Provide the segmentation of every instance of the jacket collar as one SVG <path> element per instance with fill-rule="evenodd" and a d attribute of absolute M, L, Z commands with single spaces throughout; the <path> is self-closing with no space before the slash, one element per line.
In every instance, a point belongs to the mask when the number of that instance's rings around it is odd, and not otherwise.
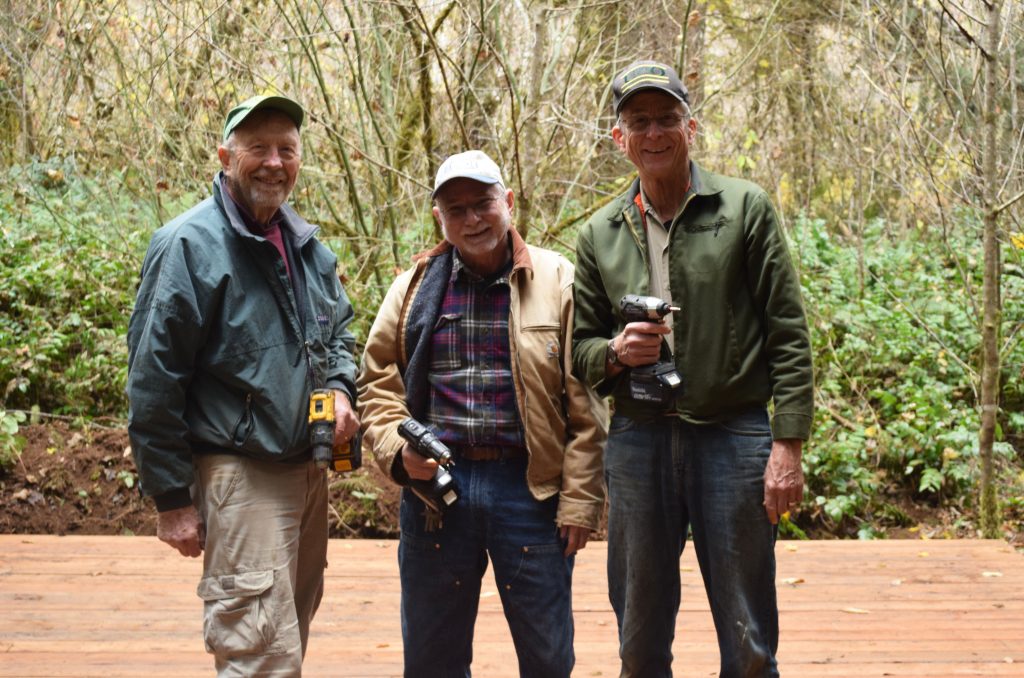
<path fill-rule="evenodd" d="M 636 199 L 640 191 L 640 180 L 638 175 L 633 181 L 628 190 L 618 199 L 615 211 L 616 216 L 615 221 L 630 223 L 640 223 L 640 211 L 636 204 Z M 691 183 L 691 189 L 696 196 L 702 197 L 714 195 L 721 193 L 723 189 L 716 174 L 701 169 L 692 159 L 690 163 Z"/>
<path fill-rule="evenodd" d="M 223 169 L 214 177 L 214 184 L 213 196 L 217 204 L 226 216 L 232 228 L 243 237 L 255 238 L 260 236 L 252 232 L 247 226 L 234 201 L 228 193 Z M 279 209 L 281 216 L 281 232 L 289 237 L 295 245 L 301 247 L 319 231 L 318 227 L 311 225 L 299 215 L 289 204 L 285 203 Z"/>

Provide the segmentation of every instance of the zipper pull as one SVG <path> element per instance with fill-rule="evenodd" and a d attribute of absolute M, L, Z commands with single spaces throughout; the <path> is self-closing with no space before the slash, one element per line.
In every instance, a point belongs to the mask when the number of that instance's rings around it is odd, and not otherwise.
<path fill-rule="evenodd" d="M 304 345 L 308 374 L 311 382 L 315 387 L 317 384 L 311 351 L 311 341 L 305 340 Z"/>

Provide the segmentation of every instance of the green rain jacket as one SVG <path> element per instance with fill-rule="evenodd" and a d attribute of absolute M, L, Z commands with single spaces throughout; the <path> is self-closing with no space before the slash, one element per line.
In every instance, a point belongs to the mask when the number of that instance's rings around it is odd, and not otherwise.
<path fill-rule="evenodd" d="M 765 192 L 752 183 L 705 172 L 691 162 L 692 188 L 683 210 L 670 230 L 669 281 L 674 303 L 682 308 L 674 317 L 674 360 L 684 384 L 674 403 L 675 414 L 693 423 L 710 423 L 773 401 L 772 429 L 774 438 L 808 438 L 813 416 L 813 371 L 808 329 L 801 301 L 800 288 L 777 217 Z M 627 191 L 595 214 L 578 234 L 575 284 L 574 371 L 602 395 L 613 395 L 616 413 L 642 420 L 673 413 L 628 397 L 627 370 L 614 378 L 605 379 L 606 343 L 626 325 L 618 306 L 623 294 L 650 294 L 647 240 L 638 205 L 639 179 Z"/>
<path fill-rule="evenodd" d="M 284 204 L 281 231 L 298 285 L 292 286 L 284 262 L 273 243 L 250 232 L 223 187 L 221 173 L 214 179 L 214 195 L 157 230 L 152 239 L 142 267 L 141 282 L 128 330 L 129 364 L 127 391 L 129 398 L 129 434 L 143 494 L 154 496 L 159 511 L 188 505 L 188 488 L 193 481 L 192 454 L 231 452 L 270 461 L 300 459 L 309 452 L 307 424 L 309 396 L 315 388 L 336 388 L 346 392 L 355 405 L 354 339 L 347 327 L 354 313 L 338 278 L 336 256 L 314 238 L 317 229 Z"/>

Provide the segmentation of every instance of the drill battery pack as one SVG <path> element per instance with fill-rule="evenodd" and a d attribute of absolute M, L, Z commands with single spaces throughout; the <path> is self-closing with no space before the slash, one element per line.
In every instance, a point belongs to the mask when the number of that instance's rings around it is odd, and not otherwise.
<path fill-rule="evenodd" d="M 682 387 L 682 380 L 673 362 L 663 361 L 654 364 L 631 368 L 629 380 L 630 397 L 635 400 L 663 405 L 669 404 Z"/>

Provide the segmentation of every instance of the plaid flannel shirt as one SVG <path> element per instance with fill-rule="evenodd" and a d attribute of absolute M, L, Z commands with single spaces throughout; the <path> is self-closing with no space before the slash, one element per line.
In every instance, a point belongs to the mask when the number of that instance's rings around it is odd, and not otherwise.
<path fill-rule="evenodd" d="M 482 445 L 495 446 L 526 446 L 513 383 L 509 337 L 510 276 L 512 269 L 512 261 L 494 277 L 483 279 L 472 273 L 454 251 L 452 272 L 431 341 L 431 360 L 428 375 L 430 390 L 427 423 L 441 440 L 450 446 Z"/>

